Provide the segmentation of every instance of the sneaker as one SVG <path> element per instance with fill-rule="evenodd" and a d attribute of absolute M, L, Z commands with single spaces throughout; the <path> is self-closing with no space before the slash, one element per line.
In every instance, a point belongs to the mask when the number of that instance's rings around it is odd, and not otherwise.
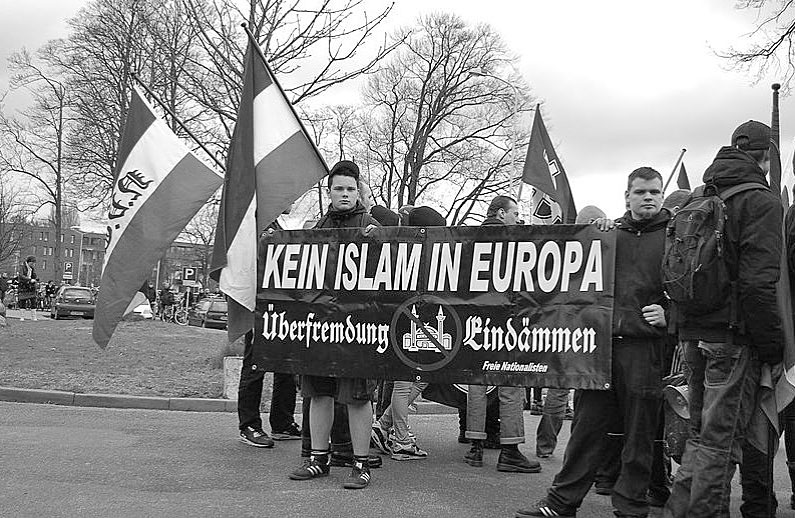
<path fill-rule="evenodd" d="M 292 423 L 287 429 L 283 430 L 272 430 L 271 437 L 275 440 L 279 441 L 284 440 L 297 440 L 301 439 L 301 431 L 296 423 Z"/>
<path fill-rule="evenodd" d="M 545 452 L 541 452 L 537 451 L 536 455 L 538 458 L 545 459 L 549 458 L 553 454 Z"/>
<path fill-rule="evenodd" d="M 389 455 L 390 453 L 388 436 L 381 426 L 380 423 L 376 421 L 373 425 L 371 431 L 371 446 L 383 453 Z"/>
<path fill-rule="evenodd" d="M 354 462 L 354 458 L 352 453 L 342 453 L 332 452 L 331 457 L 331 466 L 338 467 L 352 467 Z M 381 468 L 383 462 L 382 457 L 374 454 L 369 454 L 368 460 L 368 464 L 371 469 Z"/>
<path fill-rule="evenodd" d="M 240 431 L 240 440 L 244 443 L 255 447 L 266 448 L 270 448 L 274 446 L 274 441 L 264 431 L 249 426 Z"/>
<path fill-rule="evenodd" d="M 481 441 L 473 440 L 471 449 L 464 457 L 464 462 L 474 467 L 483 467 L 483 446 Z"/>
<path fill-rule="evenodd" d="M 569 510 L 555 509 L 545 499 L 541 499 L 538 503 L 527 508 L 517 510 L 515 516 L 516 518 L 537 517 L 557 517 L 576 518 L 576 510 Z"/>
<path fill-rule="evenodd" d="M 310 458 L 305 460 L 302 465 L 289 474 L 288 477 L 293 480 L 306 480 L 314 478 L 327 476 L 330 471 L 330 456 L 326 456 L 328 460 L 324 463 L 320 462 L 316 456 L 310 456 Z"/>
<path fill-rule="evenodd" d="M 517 449 L 503 449 L 500 454 L 497 465 L 497 470 L 502 472 L 525 473 L 537 473 L 541 471 L 541 466 L 539 462 L 530 460 Z"/>
<path fill-rule="evenodd" d="M 347 479 L 342 486 L 346 489 L 361 489 L 367 487 L 369 484 L 371 476 L 369 466 L 357 461 L 355 462 Z"/>
<path fill-rule="evenodd" d="M 391 459 L 400 461 L 420 459 L 424 459 L 428 457 L 428 453 L 425 451 L 420 449 L 413 441 L 412 443 L 405 445 L 398 443 L 393 444 L 392 448 Z"/>

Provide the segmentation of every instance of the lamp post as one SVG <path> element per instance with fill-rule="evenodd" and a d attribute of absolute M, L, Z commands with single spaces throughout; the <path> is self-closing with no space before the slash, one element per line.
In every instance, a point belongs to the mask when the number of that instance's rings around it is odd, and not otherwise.
<path fill-rule="evenodd" d="M 478 67 L 469 71 L 469 76 L 480 77 L 490 77 L 507 85 L 513 90 L 513 109 L 512 118 L 511 141 L 511 159 L 512 171 L 511 188 L 514 189 L 514 183 L 517 179 L 515 155 L 516 141 L 516 124 L 515 119 L 519 111 L 519 93 L 517 88 L 510 82 L 500 77 L 484 71 Z M 514 193 L 517 197 L 517 203 L 519 203 L 518 195 L 521 193 L 521 189 Z M 519 181 L 517 185 L 522 184 Z"/>
<path fill-rule="evenodd" d="M 80 233 L 80 241 L 78 261 L 77 284 L 79 286 L 81 286 L 80 281 L 80 274 L 82 270 L 82 256 L 83 240 L 84 232 L 77 226 L 71 226 L 70 229 Z M 83 279 L 86 280 L 88 279 Z"/>

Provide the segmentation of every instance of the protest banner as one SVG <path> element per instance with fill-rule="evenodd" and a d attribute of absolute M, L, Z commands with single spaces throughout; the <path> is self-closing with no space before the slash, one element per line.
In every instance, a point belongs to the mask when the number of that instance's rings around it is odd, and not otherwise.
<path fill-rule="evenodd" d="M 378 228 L 366 237 L 357 229 L 283 231 L 264 235 L 259 244 L 259 267 L 254 349 L 257 363 L 277 372 L 451 383 L 537 386 L 592 389 L 609 389 L 615 236 L 586 225 L 433 228 L 403 227 Z"/>

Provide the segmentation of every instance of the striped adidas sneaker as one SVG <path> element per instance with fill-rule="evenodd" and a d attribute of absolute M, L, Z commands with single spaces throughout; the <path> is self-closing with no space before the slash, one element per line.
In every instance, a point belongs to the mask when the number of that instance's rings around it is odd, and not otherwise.
<path fill-rule="evenodd" d="M 326 455 L 320 457 L 312 456 L 308 459 L 306 459 L 302 465 L 289 474 L 289 478 L 293 480 L 306 480 L 319 477 L 328 476 L 330 469 L 330 455 Z M 325 460 L 321 458 L 325 456 Z"/>
<path fill-rule="evenodd" d="M 371 476 L 369 466 L 359 461 L 355 461 L 350 474 L 342 486 L 346 489 L 361 489 L 367 487 L 369 484 Z"/>
<path fill-rule="evenodd" d="M 542 499 L 537 503 L 525 509 L 518 510 L 515 515 L 516 518 L 537 517 L 557 517 L 576 518 L 576 510 L 569 510 L 565 511 L 556 509 L 550 506 L 546 499 Z"/>

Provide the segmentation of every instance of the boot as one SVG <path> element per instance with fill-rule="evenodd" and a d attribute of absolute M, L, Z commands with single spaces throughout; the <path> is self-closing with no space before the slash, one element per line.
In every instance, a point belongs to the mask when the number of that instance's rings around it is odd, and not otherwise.
<path fill-rule="evenodd" d="M 496 470 L 504 472 L 527 473 L 537 473 L 541 471 L 541 466 L 539 462 L 530 460 L 520 452 L 515 445 L 512 447 L 503 447 L 499 456 Z"/>
<path fill-rule="evenodd" d="M 483 467 L 483 440 L 472 439 L 472 446 L 470 450 L 464 457 L 464 461 L 471 466 L 476 467 Z"/>

